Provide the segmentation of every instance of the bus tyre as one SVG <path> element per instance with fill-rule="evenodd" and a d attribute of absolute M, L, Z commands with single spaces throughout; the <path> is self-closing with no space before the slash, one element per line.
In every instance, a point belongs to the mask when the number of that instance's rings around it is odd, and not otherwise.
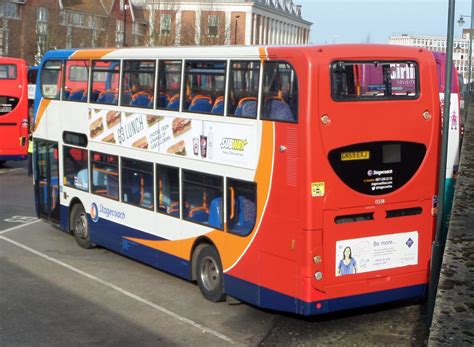
<path fill-rule="evenodd" d="M 79 246 L 86 249 L 90 249 L 95 247 L 95 244 L 90 241 L 88 223 L 87 216 L 83 207 L 81 204 L 76 204 L 73 208 L 71 214 L 72 231 L 75 239 Z"/>
<path fill-rule="evenodd" d="M 224 293 L 224 286 L 222 264 L 217 250 L 212 246 L 205 246 L 198 255 L 197 260 L 197 280 L 199 288 L 203 296 L 208 300 L 215 302 L 224 301 L 226 297 Z"/>
<path fill-rule="evenodd" d="M 3 166 L 5 163 L 5 161 L 1 160 L 0 163 L 0 167 L 4 167 Z"/>

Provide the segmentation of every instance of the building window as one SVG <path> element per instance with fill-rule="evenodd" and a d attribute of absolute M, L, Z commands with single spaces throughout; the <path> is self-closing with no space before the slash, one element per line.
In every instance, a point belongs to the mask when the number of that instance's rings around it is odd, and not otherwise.
<path fill-rule="evenodd" d="M 47 22 L 48 20 L 48 9 L 43 7 L 38 7 L 37 10 L 37 22 Z"/>
<path fill-rule="evenodd" d="M 65 26 L 67 25 L 67 13 L 63 10 L 62 9 L 59 13 L 59 24 Z"/>
<path fill-rule="evenodd" d="M 91 18 L 91 28 L 97 30 L 105 30 L 105 18 L 101 17 L 93 16 Z"/>
<path fill-rule="evenodd" d="M 208 18 L 208 35 L 212 37 L 216 37 L 218 36 L 219 20 L 219 16 L 217 15 L 209 15 Z"/>
<path fill-rule="evenodd" d="M 160 34 L 163 35 L 169 35 L 171 32 L 171 14 L 167 14 L 164 13 L 160 14 Z"/>
<path fill-rule="evenodd" d="M 0 17 L 12 19 L 20 19 L 20 9 L 18 4 L 4 1 L 0 2 Z"/>
<path fill-rule="evenodd" d="M 118 48 L 124 44 L 124 21 L 122 20 L 116 20 L 116 34 L 115 43 Z"/>
<path fill-rule="evenodd" d="M 145 25 L 142 23 L 138 23 L 134 22 L 132 25 L 132 34 L 134 35 L 143 36 L 144 34 L 144 29 Z"/>

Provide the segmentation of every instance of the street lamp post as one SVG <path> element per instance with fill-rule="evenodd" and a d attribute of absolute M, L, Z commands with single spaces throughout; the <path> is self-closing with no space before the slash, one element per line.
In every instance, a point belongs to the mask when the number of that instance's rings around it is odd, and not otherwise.
<path fill-rule="evenodd" d="M 464 17 L 468 17 L 472 19 L 471 20 L 469 35 L 468 56 L 468 84 L 467 93 L 469 93 L 470 95 L 471 89 L 471 85 L 472 63 L 472 40 L 473 28 L 474 10 L 474 6 L 471 6 L 471 16 L 464 15 L 460 15 L 460 17 L 458 21 L 457 21 L 459 25 L 461 27 L 465 24 Z"/>

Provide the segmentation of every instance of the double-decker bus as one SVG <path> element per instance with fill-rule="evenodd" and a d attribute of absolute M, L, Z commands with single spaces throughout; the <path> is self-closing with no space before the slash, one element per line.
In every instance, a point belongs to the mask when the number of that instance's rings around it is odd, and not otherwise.
<path fill-rule="evenodd" d="M 0 165 L 3 165 L 5 161 L 14 160 L 23 160 L 27 158 L 28 140 L 28 94 L 27 71 L 27 66 L 24 60 L 12 58 L 0 57 Z"/>
<path fill-rule="evenodd" d="M 38 215 L 72 234 L 82 248 L 101 246 L 189 280 L 196 281 L 203 296 L 216 303 L 228 295 L 260 307 L 306 315 L 310 315 L 424 296 L 427 287 L 434 229 L 441 126 L 436 64 L 433 55 L 426 49 L 380 45 L 337 45 L 331 46 L 273 47 L 212 47 L 61 50 L 47 52 L 41 65 L 36 101 L 34 144 L 35 192 Z M 72 94 L 66 72 L 72 66 L 82 66 L 87 80 L 75 84 Z"/>

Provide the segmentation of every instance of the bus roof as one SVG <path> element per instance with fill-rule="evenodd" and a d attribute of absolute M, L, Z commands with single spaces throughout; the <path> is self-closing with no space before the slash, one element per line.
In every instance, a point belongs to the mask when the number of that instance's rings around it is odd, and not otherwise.
<path fill-rule="evenodd" d="M 377 44 L 342 44 L 338 45 L 323 45 L 317 46 L 313 45 L 283 46 L 209 46 L 204 47 L 199 46 L 163 47 L 131 48 L 110 48 L 88 49 L 69 49 L 50 51 L 46 53 L 45 58 L 52 59 L 110 59 L 133 58 L 147 58 L 151 59 L 162 58 L 198 58 L 207 57 L 211 58 L 246 57 L 250 58 L 255 57 L 263 58 L 268 56 L 268 50 L 278 49 L 280 51 L 285 50 L 290 54 L 296 51 L 300 53 L 307 53 L 317 51 L 326 52 L 343 57 L 362 55 L 368 55 L 385 57 L 391 55 L 395 57 L 406 56 L 413 56 L 427 50 L 420 48 L 401 46 Z"/>

